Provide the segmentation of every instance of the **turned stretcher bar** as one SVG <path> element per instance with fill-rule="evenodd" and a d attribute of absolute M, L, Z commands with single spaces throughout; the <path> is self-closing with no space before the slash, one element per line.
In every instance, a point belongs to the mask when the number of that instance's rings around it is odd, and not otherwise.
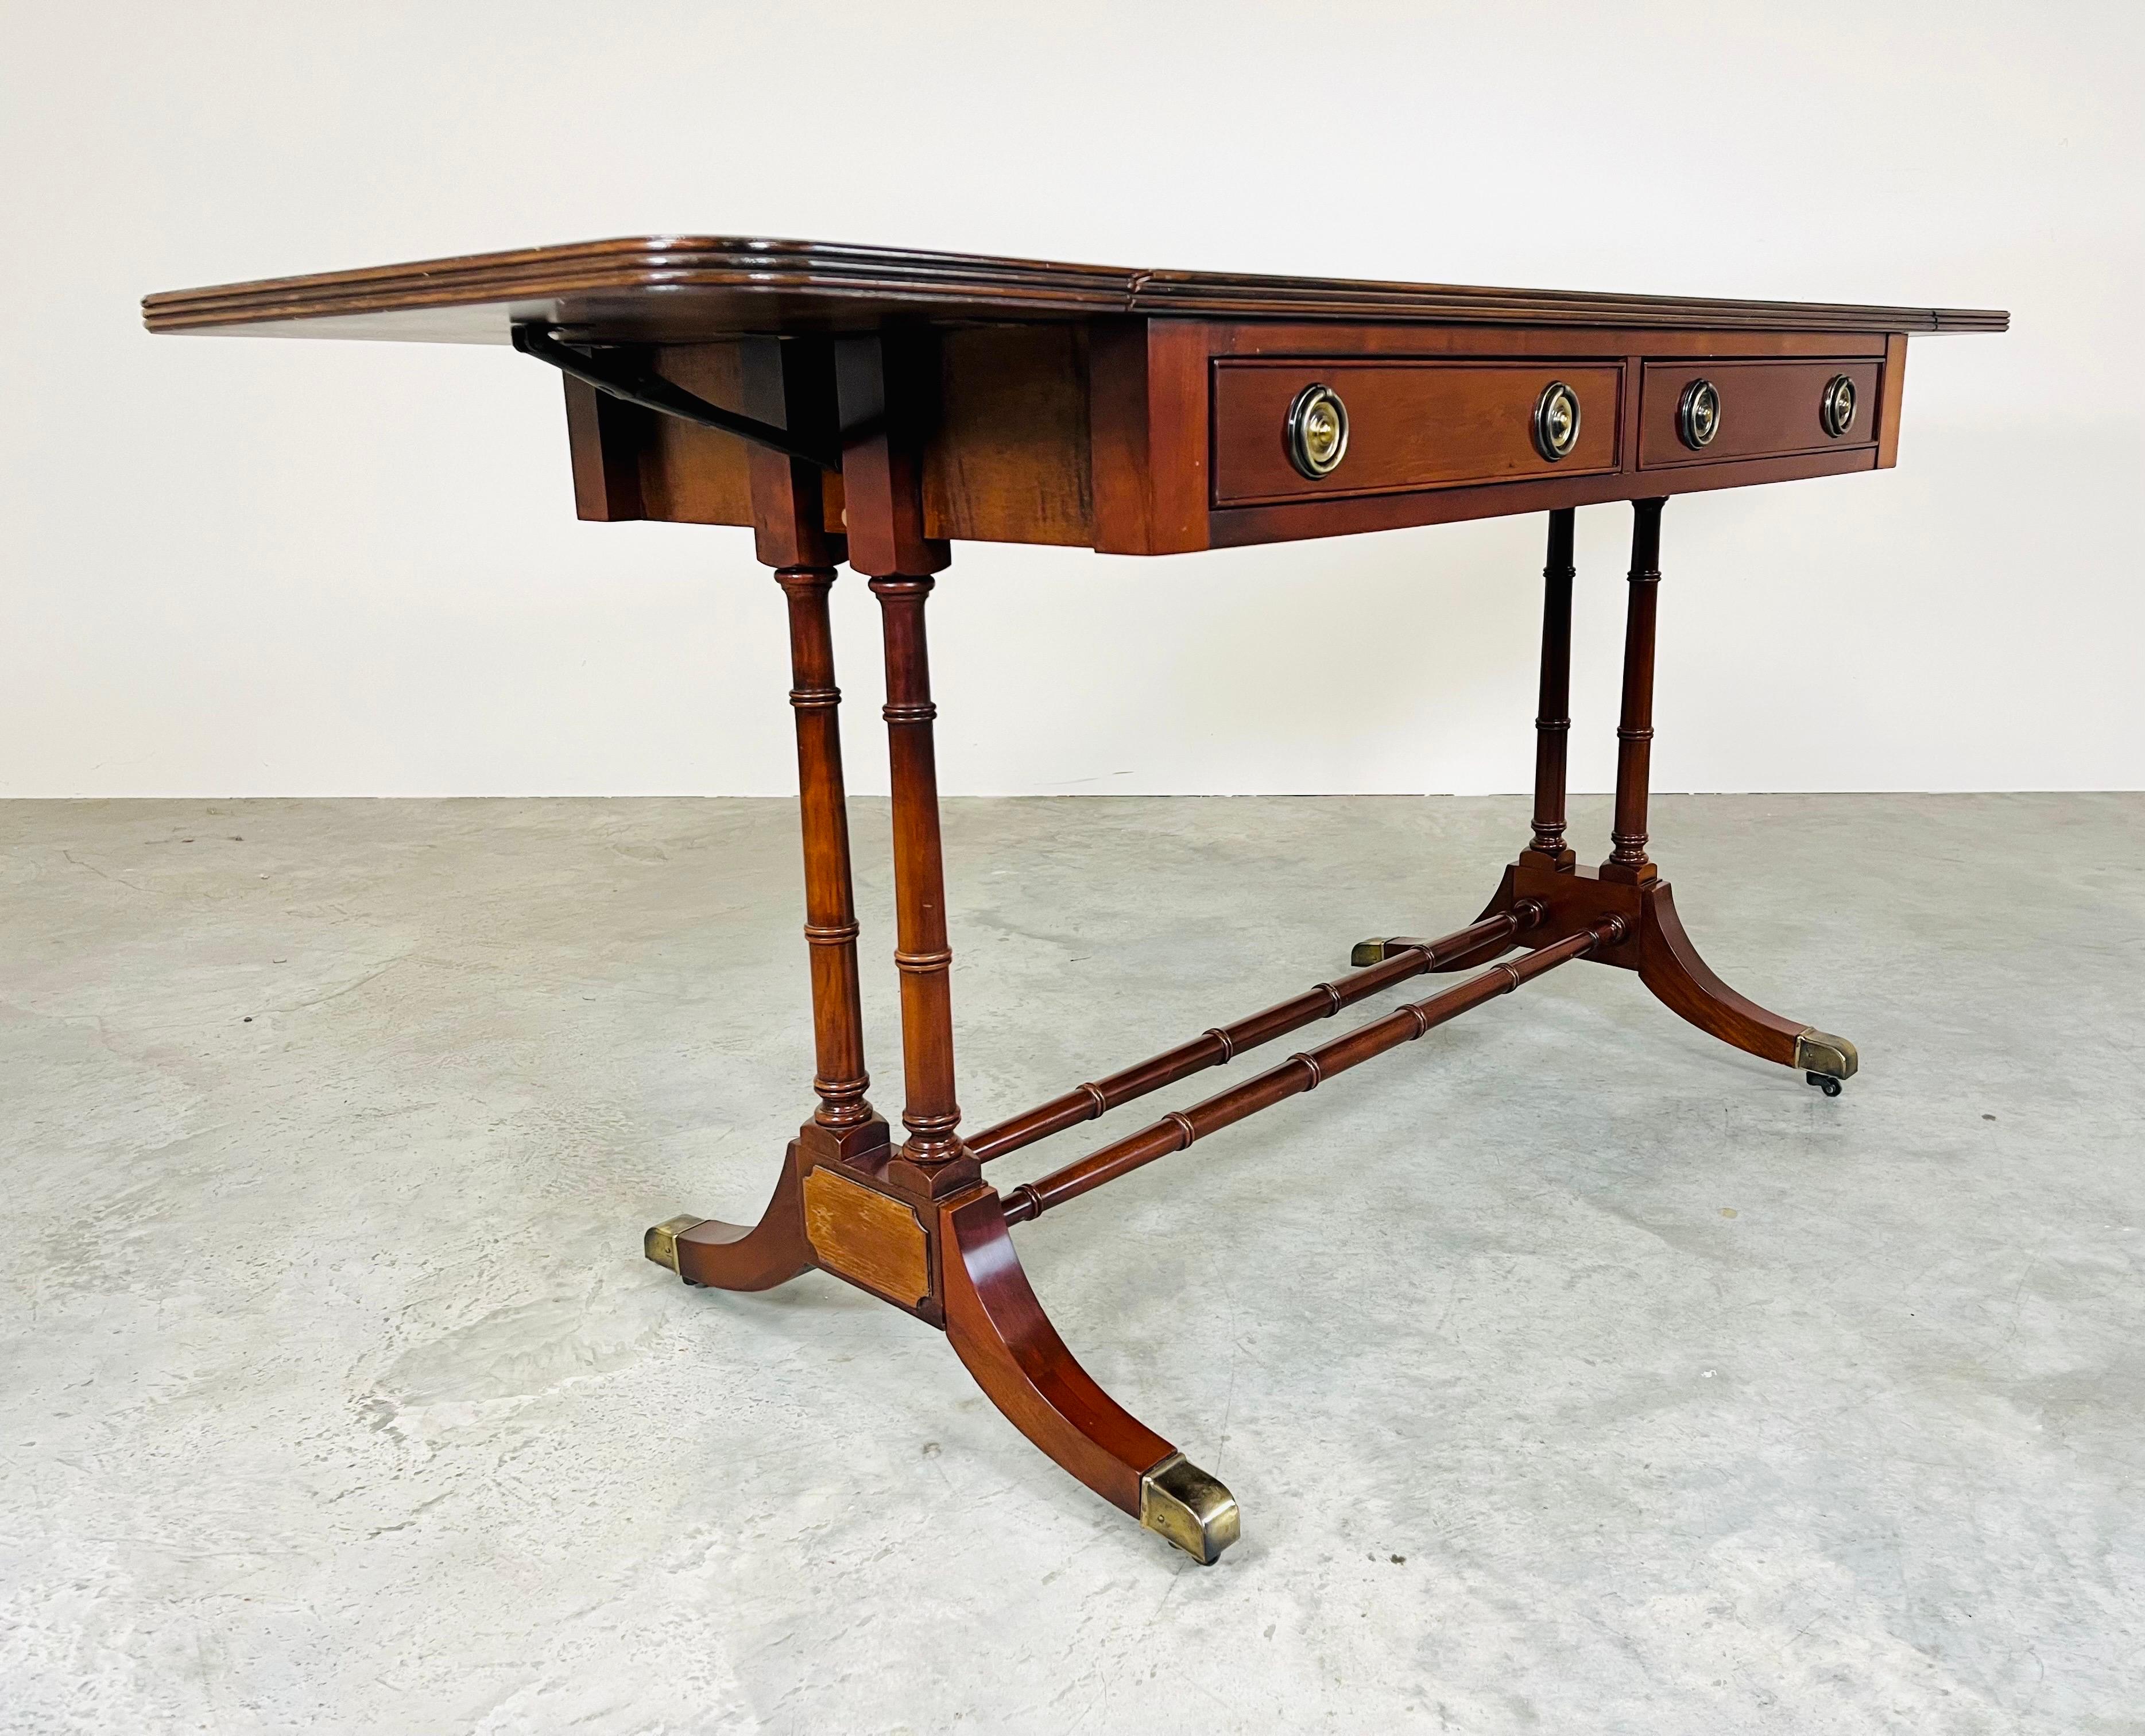
<path fill-rule="evenodd" d="M 1572 959 L 1617 943 L 1626 934 L 1626 923 L 1613 915 L 1583 931 L 1490 968 L 1435 995 L 1410 1004 L 1314 1049 L 1291 1056 L 1281 1064 L 1183 1112 L 1172 1112 L 1146 1129 L 1127 1136 L 1034 1181 L 1018 1186 L 1003 1196 L 1006 1222 L 1019 1223 L 1296 1094 L 1313 1090 L 1326 1078 L 1391 1049 Z"/>
<path fill-rule="evenodd" d="M 993 1125 L 966 1142 L 972 1157 L 984 1163 L 1048 1137 L 1301 1027 L 1417 974 L 1458 968 L 1496 957 L 1541 916 L 1541 906 L 1530 901 L 1434 940 L 1396 938 L 1376 943 L 1380 953 L 1367 958 L 1356 948 L 1355 974 L 1338 982 L 1322 982 L 1296 996 L 1226 1027 L 1212 1027 L 1193 1040 Z"/>

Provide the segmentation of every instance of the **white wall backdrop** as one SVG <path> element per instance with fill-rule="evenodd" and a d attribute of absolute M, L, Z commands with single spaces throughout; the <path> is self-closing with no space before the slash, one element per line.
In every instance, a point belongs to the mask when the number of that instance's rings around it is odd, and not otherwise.
<path fill-rule="evenodd" d="M 0 83 L 5 333 L 0 336 L 0 795 L 786 792 L 794 783 L 779 597 L 739 530 L 575 522 L 556 378 L 502 350 L 145 336 L 135 304 L 147 290 L 637 231 L 759 233 L 1160 266 L 1734 296 L 2008 306 L 2012 336 L 1914 340 L 1898 471 L 1678 500 L 1666 517 L 1657 783 L 1671 790 L 2128 788 L 2145 784 L 2139 515 L 2145 377 L 2134 309 L 2145 260 L 2145 7 L 2111 4 L 9 4 Z M 933 602 L 945 784 L 953 792 L 1512 791 L 1527 786 L 1542 523 L 1537 517 L 1142 564 L 1077 552 L 966 545 Z M 1575 783 L 1608 784 L 1627 510 L 1583 512 Z M 883 787 L 871 602 L 854 579 L 837 589 L 854 787 Z"/>

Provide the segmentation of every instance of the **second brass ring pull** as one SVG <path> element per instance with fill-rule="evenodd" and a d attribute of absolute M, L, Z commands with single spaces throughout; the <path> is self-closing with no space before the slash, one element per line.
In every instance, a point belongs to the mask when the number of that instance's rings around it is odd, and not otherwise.
<path fill-rule="evenodd" d="M 1834 376 L 1824 389 L 1820 405 L 1820 420 L 1826 435 L 1835 439 L 1846 435 L 1853 425 L 1857 406 L 1857 392 L 1852 376 L 1844 373 Z"/>
<path fill-rule="evenodd" d="M 1702 379 L 1693 380 L 1685 386 L 1679 401 L 1676 422 L 1679 437 L 1687 447 L 1698 450 L 1710 444 L 1719 431 L 1722 415 L 1719 393 L 1711 381 Z"/>

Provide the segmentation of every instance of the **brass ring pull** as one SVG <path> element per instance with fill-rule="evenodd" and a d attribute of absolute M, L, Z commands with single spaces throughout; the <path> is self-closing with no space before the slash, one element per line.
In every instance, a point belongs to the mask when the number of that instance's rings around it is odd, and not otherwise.
<path fill-rule="evenodd" d="M 1536 449 L 1545 459 L 1553 462 L 1568 456 L 1575 447 L 1580 435 L 1582 417 L 1580 403 L 1575 392 L 1562 381 L 1553 381 L 1545 387 L 1535 405 L 1533 420 L 1533 435 Z"/>
<path fill-rule="evenodd" d="M 1857 391 L 1853 379 L 1844 373 L 1833 376 L 1824 389 L 1820 405 L 1820 420 L 1826 434 L 1835 440 L 1846 435 L 1853 426 L 1857 408 Z"/>
<path fill-rule="evenodd" d="M 1347 412 L 1339 395 L 1326 384 L 1316 383 L 1305 386 L 1292 402 L 1287 420 L 1285 435 L 1289 456 L 1298 472 L 1315 480 L 1332 474 L 1346 455 L 1349 431 Z"/>
<path fill-rule="evenodd" d="M 1703 378 L 1692 381 L 1684 390 L 1678 405 L 1677 430 L 1681 442 L 1695 450 L 1710 445 L 1718 434 L 1721 418 L 1721 407 L 1719 392 L 1712 382 Z"/>

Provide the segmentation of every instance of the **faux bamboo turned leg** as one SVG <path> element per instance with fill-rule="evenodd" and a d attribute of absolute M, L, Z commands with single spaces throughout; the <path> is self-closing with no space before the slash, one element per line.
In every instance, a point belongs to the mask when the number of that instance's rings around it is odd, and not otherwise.
<path fill-rule="evenodd" d="M 1567 821 L 1568 760 L 1575 509 L 1556 509 L 1549 514 L 1537 713 L 1535 764 L 1531 840 L 1520 857 L 1520 863 L 1568 874 L 1575 868 L 1575 853 L 1565 840 Z M 1471 968 L 1496 956 L 1495 950 L 1478 948 L 1439 958 L 1431 967 L 1442 974 Z M 1512 910 L 1515 903 L 1510 873 L 1483 913 L 1484 919 Z M 1401 943 L 1371 941 L 1357 945 L 1354 962 L 1361 964 L 1379 955 L 1379 948 Z"/>
<path fill-rule="evenodd" d="M 1635 501 L 1634 538 L 1629 586 L 1617 773 L 1610 854 L 1601 870 L 1603 878 L 1639 885 L 1658 878 L 1658 870 L 1646 854 L 1655 635 L 1659 584 L 1660 525 L 1665 499 Z"/>
<path fill-rule="evenodd" d="M 827 594 L 844 543 L 828 533 L 819 467 L 755 448 L 749 462 L 756 554 L 775 574 L 788 599 L 806 891 L 806 936 L 810 947 L 819 1107 L 786 1152 L 773 1197 L 754 1227 L 682 1215 L 649 1229 L 643 1240 L 645 1255 L 693 1284 L 745 1291 L 769 1288 L 819 1264 L 805 1230 L 802 1184 L 804 1170 L 817 1158 L 865 1156 L 885 1148 L 886 1127 L 868 1105 L 857 979 L 854 906 Z M 739 346 L 747 413 L 811 438 L 824 438 L 835 425 L 833 351 L 824 341 L 752 339 Z"/>
<path fill-rule="evenodd" d="M 964 1155 L 959 1137 L 949 979 L 952 953 L 946 923 L 943 856 L 924 611 L 934 581 L 927 576 L 874 578 L 870 586 L 883 604 L 887 679 L 886 720 L 890 750 L 898 950 L 906 1100 L 901 1119 L 909 1135 L 901 1153 L 908 1178 L 933 1196 L 948 1191 L 941 1174 Z"/>
<path fill-rule="evenodd" d="M 864 1055 L 849 844 L 839 723 L 839 690 L 835 683 L 828 596 L 836 577 L 832 567 L 797 566 L 781 569 L 775 576 L 788 596 L 793 673 L 790 701 L 795 714 L 806 899 L 805 937 L 809 945 L 817 1071 L 814 1083 L 820 1101 L 813 1119 L 819 1127 L 839 1133 L 871 1120 Z"/>
<path fill-rule="evenodd" d="M 952 955 L 947 928 L 925 609 L 936 574 L 949 564 L 948 544 L 925 535 L 921 448 L 939 376 L 928 333 L 890 331 L 839 340 L 834 358 L 844 456 L 844 518 L 850 565 L 869 577 L 882 609 L 892 798 L 894 878 L 908 1140 L 886 1171 L 887 1179 L 903 1191 L 933 1200 L 977 1182 L 980 1173 L 958 1140 L 949 977 Z"/>
<path fill-rule="evenodd" d="M 938 376 L 928 333 L 892 330 L 839 340 L 835 351 L 844 455 L 844 511 L 850 565 L 870 577 L 882 605 L 887 661 L 887 717 L 892 764 L 896 896 L 908 1141 L 874 1181 L 897 1191 L 928 1221 L 933 1316 L 986 1395 L 1015 1426 L 1061 1467 L 1202 1562 L 1211 1562 L 1239 1535 L 1237 1506 L 1226 1489 L 1112 1401 L 1070 1355 L 1028 1285 L 1007 1235 L 1002 1204 L 958 1136 L 948 944 L 924 609 L 933 574 L 948 565 L 947 544 L 925 535 L 919 439 Z"/>
<path fill-rule="evenodd" d="M 1536 732 L 1536 759 L 1531 853 L 1554 868 L 1569 868 L 1575 856 L 1565 843 L 1568 742 L 1570 732 L 1570 681 L 1575 509 L 1565 508 L 1550 513 Z"/>
<path fill-rule="evenodd" d="M 1646 853 L 1662 500 L 1635 501 L 1611 854 L 1596 872 L 1558 862 L 1540 847 L 1547 838 L 1560 838 L 1563 813 L 1561 729 L 1554 751 L 1545 734 L 1538 746 L 1535 843 L 1510 870 L 1486 916 L 1532 898 L 1545 906 L 1545 918 L 1522 942 L 1536 948 L 1555 945 L 1612 913 L 1624 919 L 1628 938 L 1590 954 L 1602 962 L 1635 970 L 1655 997 L 1687 1021 L 1750 1054 L 1799 1069 L 1833 1095 L 1859 1065 L 1854 1044 L 1769 1011 L 1730 988 L 1709 967 L 1680 923 L 1670 887 Z M 1562 718 L 1569 653 L 1569 575 L 1559 599 L 1559 569 L 1568 562 L 1570 542 L 1553 521 L 1545 627 L 1541 714 L 1552 722 Z"/>

